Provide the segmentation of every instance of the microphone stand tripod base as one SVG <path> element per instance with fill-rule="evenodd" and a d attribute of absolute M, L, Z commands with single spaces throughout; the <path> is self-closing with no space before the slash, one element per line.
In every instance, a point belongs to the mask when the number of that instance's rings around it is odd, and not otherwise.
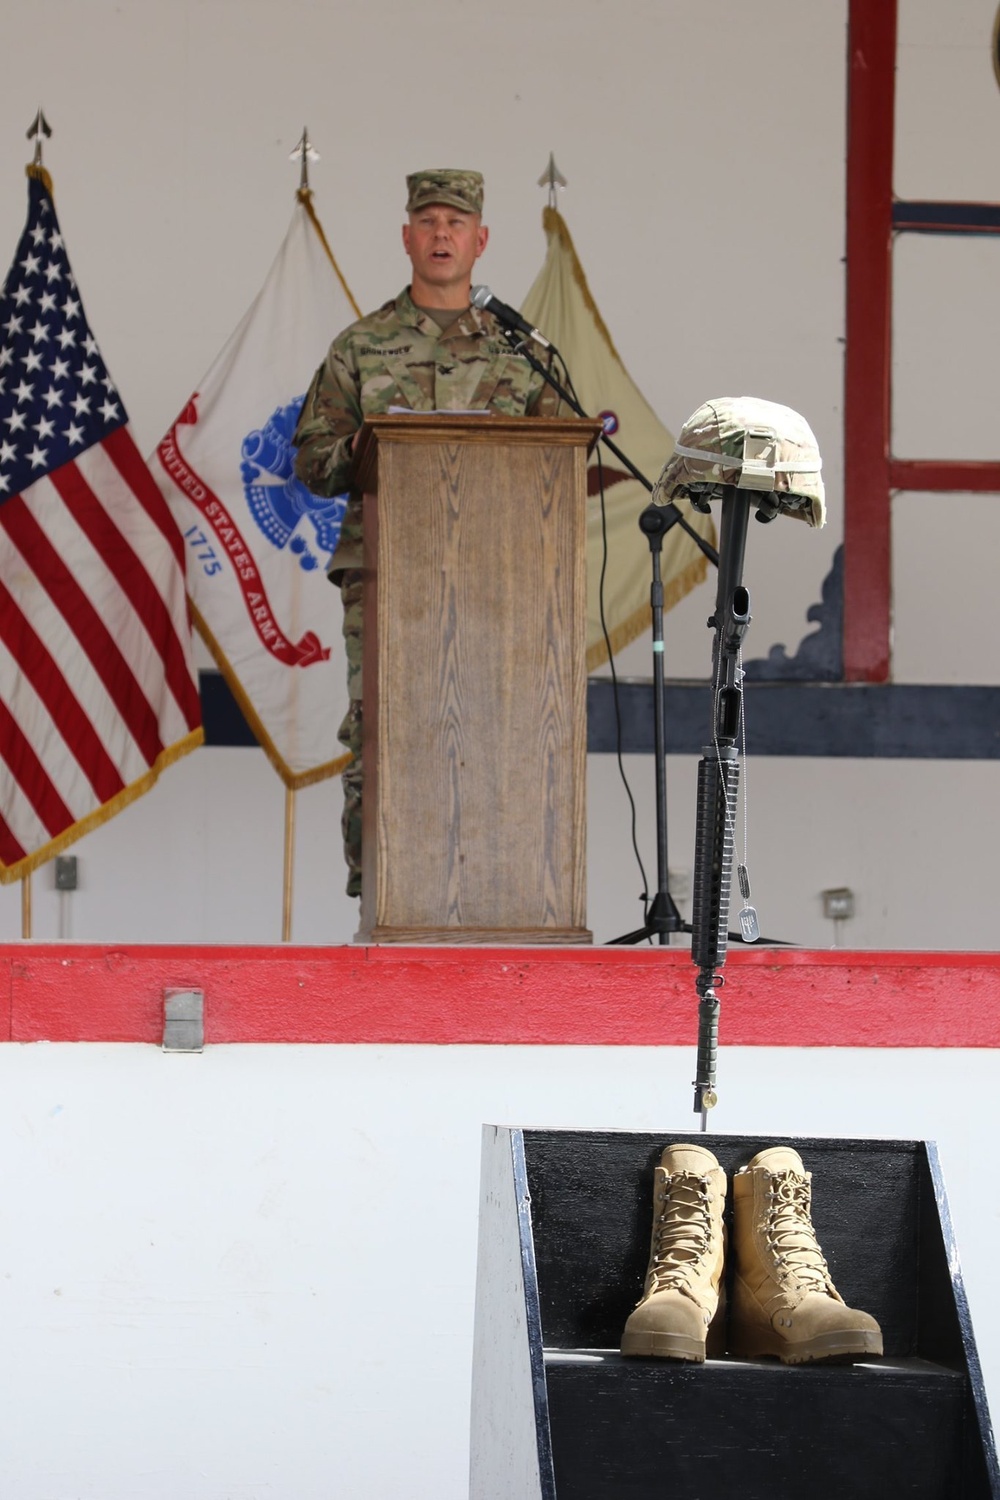
<path fill-rule="evenodd" d="M 634 945 L 654 937 L 658 938 L 660 944 L 669 943 L 671 933 L 691 933 L 691 925 L 684 922 L 669 892 L 658 891 L 649 908 L 645 924 L 642 927 L 608 941 L 607 946 L 620 945 Z"/>

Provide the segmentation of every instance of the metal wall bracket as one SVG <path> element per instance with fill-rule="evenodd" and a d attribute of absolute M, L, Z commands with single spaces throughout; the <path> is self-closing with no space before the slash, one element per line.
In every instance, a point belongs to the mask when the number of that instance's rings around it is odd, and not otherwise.
<path fill-rule="evenodd" d="M 162 1047 L 165 1052 L 198 1053 L 204 1051 L 204 995 L 201 990 L 187 989 L 165 989 L 164 994 L 164 1025 Z"/>

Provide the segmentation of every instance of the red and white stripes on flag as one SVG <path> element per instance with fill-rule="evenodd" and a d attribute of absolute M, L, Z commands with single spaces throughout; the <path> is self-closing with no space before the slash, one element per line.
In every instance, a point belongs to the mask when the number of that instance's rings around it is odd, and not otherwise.
<path fill-rule="evenodd" d="M 28 222 L 0 297 L 0 882 L 18 878 L 148 789 L 165 764 L 201 743 L 200 708 L 192 661 L 182 538 L 128 430 L 125 413 L 86 322 L 61 240 L 47 181 L 36 175 L 30 181 Z"/>

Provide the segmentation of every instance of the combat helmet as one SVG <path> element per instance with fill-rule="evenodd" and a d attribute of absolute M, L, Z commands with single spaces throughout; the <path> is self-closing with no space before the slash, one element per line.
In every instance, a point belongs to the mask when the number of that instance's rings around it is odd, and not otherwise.
<path fill-rule="evenodd" d="M 825 501 L 819 450 L 812 430 L 801 415 L 785 406 L 755 397 L 728 397 L 705 402 L 683 424 L 675 446 L 653 490 L 653 501 L 664 506 L 679 496 L 687 496 L 697 510 L 708 512 L 711 499 L 720 497 L 725 485 L 755 492 L 759 520 L 770 521 L 779 513 L 796 516 L 815 528 L 825 525 Z"/>

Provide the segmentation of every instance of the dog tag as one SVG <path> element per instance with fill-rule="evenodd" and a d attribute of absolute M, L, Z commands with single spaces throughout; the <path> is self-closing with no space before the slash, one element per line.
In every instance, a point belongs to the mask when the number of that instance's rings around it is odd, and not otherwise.
<path fill-rule="evenodd" d="M 739 920 L 743 941 L 749 943 L 754 942 L 760 938 L 760 931 L 757 914 L 755 908 L 748 904 L 742 908 L 739 914 Z"/>

